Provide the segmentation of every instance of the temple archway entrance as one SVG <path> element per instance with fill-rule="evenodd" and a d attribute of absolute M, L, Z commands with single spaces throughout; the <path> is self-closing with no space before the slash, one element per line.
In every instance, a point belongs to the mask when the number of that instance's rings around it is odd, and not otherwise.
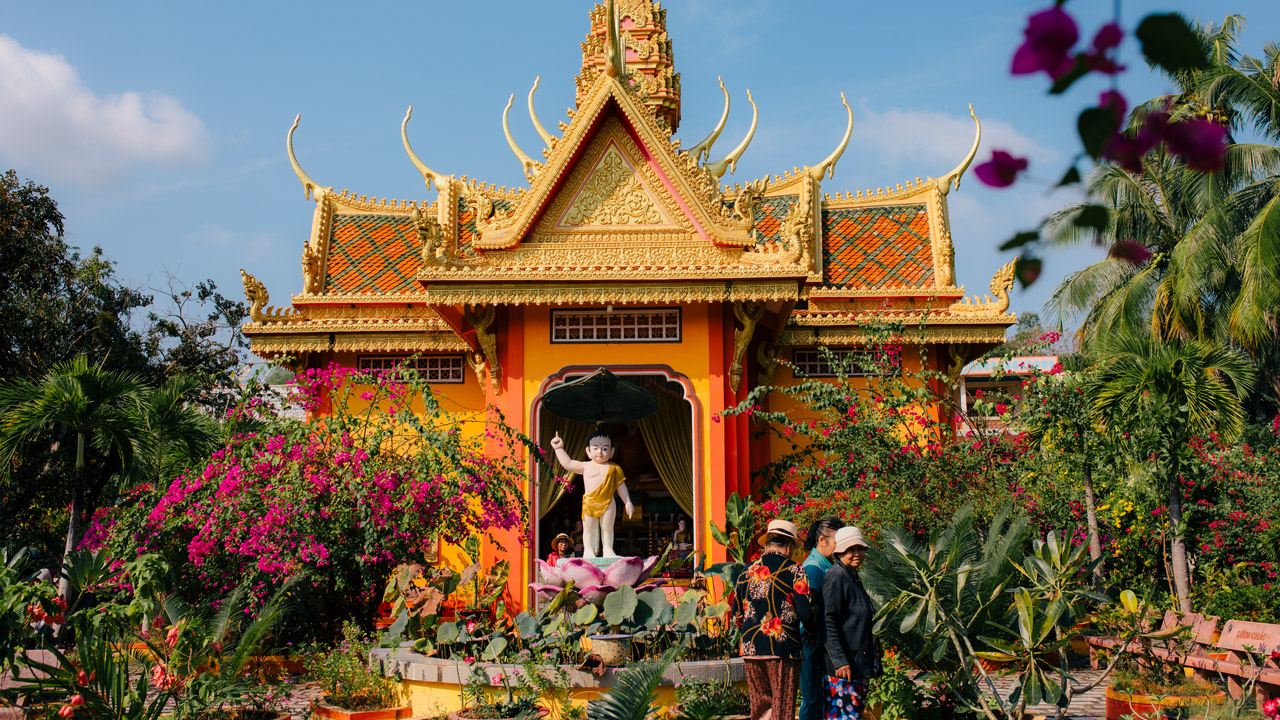
<path fill-rule="evenodd" d="M 657 412 L 639 421 L 602 425 L 599 430 L 612 436 L 616 449 L 612 462 L 621 466 L 637 513 L 628 519 L 619 507 L 615 530 L 615 550 L 620 556 L 660 554 L 671 544 L 673 556 L 689 556 L 698 545 L 702 514 L 701 450 L 695 423 L 700 408 L 688 378 L 664 366 L 604 366 L 615 374 L 654 393 L 660 403 Z M 559 533 L 566 533 L 574 539 L 574 556 L 581 556 L 583 550 L 581 520 L 582 479 L 566 472 L 553 461 L 554 473 L 536 465 L 531 520 L 534 531 L 532 546 L 535 557 L 544 558 L 552 551 L 551 542 Z M 574 459 L 584 460 L 586 443 L 598 428 L 559 417 L 542 408 L 542 396 L 551 389 L 594 372 L 601 366 L 576 366 L 563 369 L 545 380 L 531 408 L 534 431 L 541 447 L 549 451 L 551 438 L 558 432 L 565 441 L 565 448 Z"/>

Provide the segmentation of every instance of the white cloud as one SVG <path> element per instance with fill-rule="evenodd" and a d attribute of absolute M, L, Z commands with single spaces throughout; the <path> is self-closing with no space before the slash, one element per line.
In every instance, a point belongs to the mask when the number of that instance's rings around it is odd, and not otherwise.
<path fill-rule="evenodd" d="M 63 56 L 26 49 L 7 35 L 0 35 L 0 140 L 0 156 L 21 171 L 55 180 L 99 186 L 139 164 L 182 165 L 203 159 L 209 152 L 209 139 L 202 121 L 170 96 L 132 91 L 100 97 L 84 86 L 76 69 Z"/>
<path fill-rule="evenodd" d="M 886 163 L 898 163 L 906 161 L 940 168 L 937 172 L 945 172 L 961 160 L 972 146 L 974 131 L 973 121 L 967 114 L 955 115 L 941 112 L 892 109 L 879 114 L 864 108 L 857 115 L 854 136 L 855 142 L 879 154 Z M 1002 149 L 1014 155 L 1032 158 L 1033 164 L 1052 166 L 1061 160 L 1056 150 L 1041 145 L 1004 121 L 983 118 L 981 144 L 977 163 L 989 156 L 991 149 Z"/>

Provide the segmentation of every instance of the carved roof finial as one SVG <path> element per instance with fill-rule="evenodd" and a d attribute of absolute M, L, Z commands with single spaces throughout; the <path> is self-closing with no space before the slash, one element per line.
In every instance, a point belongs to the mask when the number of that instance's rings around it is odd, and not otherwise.
<path fill-rule="evenodd" d="M 969 108 L 975 124 L 975 136 L 972 147 L 964 159 L 955 169 L 938 179 L 938 186 L 940 191 L 945 197 L 953 188 L 958 190 L 962 176 L 976 156 L 981 138 L 981 125 L 970 103 Z"/>
<path fill-rule="evenodd" d="M 848 121 L 846 131 L 840 144 L 830 156 L 816 166 L 808 168 L 811 178 L 815 181 L 820 181 L 824 174 L 833 178 L 835 166 L 845 150 L 850 140 L 854 122 L 853 114 L 843 92 L 841 94 L 842 102 L 848 114 Z"/>
<path fill-rule="evenodd" d="M 307 199 L 311 199 L 314 192 L 314 199 L 318 202 L 322 201 L 327 193 L 332 193 L 332 187 L 323 187 L 316 182 L 302 169 L 295 156 L 292 140 L 293 135 L 300 122 L 300 115 L 299 113 L 287 134 L 287 150 L 291 165 L 296 175 L 304 187 L 304 195 Z"/>
<path fill-rule="evenodd" d="M 624 77 L 626 73 L 626 60 L 625 49 L 621 36 L 621 28 L 617 14 L 615 0 L 608 0 L 607 5 L 606 30 L 606 49 L 607 59 L 604 73 L 611 77 Z"/>
<path fill-rule="evenodd" d="M 412 111 L 412 105 L 410 105 L 402 122 L 402 139 L 405 149 L 414 165 L 422 175 L 427 189 L 430 190 L 434 180 L 437 190 L 444 188 L 447 178 L 431 169 L 423 163 L 413 150 L 407 137 L 407 124 L 411 117 Z"/>
<path fill-rule="evenodd" d="M 518 146 L 509 128 L 509 113 L 514 101 L 514 94 L 512 94 L 504 110 L 502 120 L 504 133 L 511 149 L 521 163 L 526 177 L 531 183 L 533 179 L 533 172 L 541 165 L 535 161 Z"/>
<path fill-rule="evenodd" d="M 731 174 L 736 171 L 736 163 L 747 148 L 752 140 L 758 124 L 758 108 L 755 104 L 750 90 L 748 88 L 747 93 L 748 102 L 752 105 L 753 117 L 748 133 L 738 146 L 721 160 L 704 166 L 717 179 L 722 177 L 727 168 Z"/>
<path fill-rule="evenodd" d="M 528 96 L 528 107 L 532 122 L 535 129 L 547 147 L 551 147 L 553 141 L 553 137 L 544 127 L 537 116 L 534 101 L 534 96 L 540 84 L 540 75 L 537 76 Z"/>
<path fill-rule="evenodd" d="M 711 149 L 725 127 L 730 109 L 730 97 L 721 77 L 717 77 L 724 97 L 724 108 L 719 122 L 707 137 L 689 149 L 688 153 L 698 161 L 709 159 Z"/>

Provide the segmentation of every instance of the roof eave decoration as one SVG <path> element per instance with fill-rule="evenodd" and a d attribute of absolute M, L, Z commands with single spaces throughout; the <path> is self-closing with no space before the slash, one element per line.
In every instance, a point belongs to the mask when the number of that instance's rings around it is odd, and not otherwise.
<path fill-rule="evenodd" d="M 587 282 L 582 281 L 534 283 L 489 282 L 427 284 L 425 291 L 433 306 L 460 305 L 549 305 L 572 304 L 665 304 L 782 301 L 795 301 L 799 292 L 799 281 L 795 278 L 751 278 L 710 282 L 665 282 L 645 283 Z"/>
<path fill-rule="evenodd" d="M 656 120 L 651 110 L 642 104 L 632 91 L 616 78 L 601 73 L 586 99 L 575 113 L 562 138 L 552 141 L 545 164 L 524 164 L 532 179 L 531 189 L 522 195 L 509 215 L 497 219 L 484 213 L 477 214 L 477 236 L 473 243 L 476 250 L 501 250 L 513 248 L 527 235 L 573 164 L 574 159 L 611 103 L 616 104 L 625 122 L 648 150 L 680 196 L 687 202 L 699 232 L 717 246 L 746 248 L 754 244 L 751 233 L 754 220 L 749 217 L 740 217 L 728 210 L 721 211 L 722 197 L 715 175 L 699 167 L 696 155 L 679 150 L 678 142 L 672 142 L 670 130 Z M 728 165 L 746 148 L 743 144 L 730 155 Z M 513 145 L 513 149 L 523 164 L 528 156 Z"/>

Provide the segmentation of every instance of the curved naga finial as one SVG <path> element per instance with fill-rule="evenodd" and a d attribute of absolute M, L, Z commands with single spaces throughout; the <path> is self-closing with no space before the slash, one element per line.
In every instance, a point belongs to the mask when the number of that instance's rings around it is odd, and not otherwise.
<path fill-rule="evenodd" d="M 938 186 L 941 192 L 945 197 L 953 188 L 958 190 L 961 178 L 976 156 L 981 138 L 981 125 L 970 103 L 969 108 L 975 124 L 975 138 L 969 152 L 961 163 L 949 173 L 938 179 Z"/>
<path fill-rule="evenodd" d="M 512 94 L 503 113 L 503 128 L 505 136 L 511 149 L 521 163 L 526 177 L 529 182 L 533 182 L 533 171 L 540 167 L 540 164 L 535 161 L 518 146 L 510 130 L 508 116 L 514 101 L 514 94 Z"/>
<path fill-rule="evenodd" d="M 424 164 L 413 150 L 407 136 L 407 125 L 412 115 L 412 105 L 410 105 L 402 124 L 402 140 L 406 151 L 414 165 L 422 175 L 427 189 L 430 190 L 434 180 L 437 190 L 441 190 L 447 186 L 448 178 L 434 171 Z"/>
<path fill-rule="evenodd" d="M 332 187 L 322 187 L 316 182 L 302 169 L 295 156 L 292 140 L 293 135 L 300 122 L 300 114 L 298 114 L 287 135 L 287 150 L 292 167 L 296 175 L 304 187 L 304 194 L 307 199 L 311 199 L 314 192 L 314 198 L 318 203 L 324 198 L 326 194 L 332 192 Z"/>
<path fill-rule="evenodd" d="M 730 97 L 723 83 L 722 78 L 717 77 L 724 97 L 724 108 L 719 122 L 706 138 L 689 149 L 688 153 L 697 161 L 709 158 L 711 149 L 725 127 L 730 109 Z"/>
<path fill-rule="evenodd" d="M 717 179 L 723 176 L 727 168 L 731 174 L 736 170 L 736 163 L 749 145 L 752 140 L 758 124 L 758 109 L 752 97 L 750 89 L 747 93 L 748 101 L 751 105 L 753 110 L 753 118 L 747 135 L 737 147 L 721 160 L 714 163 L 707 164 L 705 168 Z"/>
<path fill-rule="evenodd" d="M 836 164 L 847 147 L 851 137 L 854 121 L 853 114 L 844 94 L 841 92 L 841 98 L 848 115 L 848 122 L 845 134 L 839 146 L 829 157 L 816 166 L 808 168 L 811 177 L 815 182 L 821 180 L 824 174 L 828 177 L 833 177 Z"/>
<path fill-rule="evenodd" d="M 540 76 L 537 76 L 528 96 L 528 107 L 532 122 L 535 129 L 547 147 L 551 147 L 553 140 L 553 136 L 549 134 L 540 122 L 536 112 L 534 101 L 534 95 L 540 84 Z"/>

